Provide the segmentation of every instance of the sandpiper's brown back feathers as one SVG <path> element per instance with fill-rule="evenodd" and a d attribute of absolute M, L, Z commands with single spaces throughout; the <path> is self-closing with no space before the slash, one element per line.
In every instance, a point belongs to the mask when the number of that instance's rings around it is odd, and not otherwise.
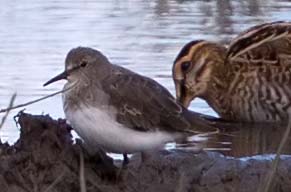
<path fill-rule="evenodd" d="M 189 133 L 215 131 L 214 127 L 208 125 L 206 121 L 205 121 L 196 114 L 192 114 L 186 109 L 178 103 L 177 103 L 175 99 L 169 92 L 169 91 L 152 79 L 145 77 L 124 68 L 114 65 L 114 69 L 108 78 L 104 79 L 103 89 L 106 94 L 110 95 L 109 104 L 115 106 L 117 115 L 117 121 L 130 127 L 142 131 L 148 131 L 158 129 L 166 131 L 184 131 L 185 133 Z"/>

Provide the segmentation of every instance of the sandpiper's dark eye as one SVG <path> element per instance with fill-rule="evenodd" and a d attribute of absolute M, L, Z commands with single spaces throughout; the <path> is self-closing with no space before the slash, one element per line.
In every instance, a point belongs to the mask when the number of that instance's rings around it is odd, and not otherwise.
<path fill-rule="evenodd" d="M 87 61 L 82 61 L 80 65 L 81 67 L 85 67 L 87 65 Z"/>
<path fill-rule="evenodd" d="M 191 65 L 191 62 L 190 61 L 186 61 L 181 64 L 182 71 L 187 71 Z"/>

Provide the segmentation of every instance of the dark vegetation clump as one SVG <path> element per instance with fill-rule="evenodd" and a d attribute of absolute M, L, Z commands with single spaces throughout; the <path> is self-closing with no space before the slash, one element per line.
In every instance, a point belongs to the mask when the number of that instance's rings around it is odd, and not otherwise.
<path fill-rule="evenodd" d="M 66 191 L 70 192 L 89 191 L 107 192 L 128 191 L 151 191 L 149 192 L 164 191 L 182 192 L 191 191 L 220 192 L 224 191 L 233 192 L 241 191 L 252 192 L 257 191 L 258 187 L 265 181 L 265 176 L 271 166 L 271 160 L 252 160 L 242 161 L 238 159 L 231 159 L 216 153 L 210 153 L 202 152 L 198 154 L 178 150 L 154 152 L 151 155 L 145 162 L 141 163 L 139 155 L 135 155 L 130 159 L 130 163 L 123 169 L 119 168 L 121 163 L 118 159 L 114 161 L 104 153 L 100 152 L 93 152 L 92 148 L 88 154 L 85 146 L 82 141 L 73 139 L 71 133 L 71 128 L 66 124 L 65 120 L 54 120 L 47 116 L 37 116 L 24 113 L 20 113 L 18 117 L 18 121 L 20 128 L 20 137 L 14 145 L 9 145 L 6 143 L 0 143 L 0 192 L 29 192 L 33 191 L 42 192 L 62 192 Z M 291 191 L 291 158 L 288 157 L 281 160 L 270 191 Z M 82 180 L 85 180 L 85 187 L 81 188 Z M 81 164 L 80 157 L 84 157 L 84 164 Z M 84 174 L 80 174 L 80 170 L 84 170 Z"/>

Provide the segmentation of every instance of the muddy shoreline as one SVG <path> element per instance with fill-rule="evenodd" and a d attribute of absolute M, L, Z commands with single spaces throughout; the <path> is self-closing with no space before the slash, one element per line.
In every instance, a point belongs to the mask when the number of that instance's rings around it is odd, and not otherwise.
<path fill-rule="evenodd" d="M 153 153 L 147 161 L 141 164 L 138 155 L 134 156 L 127 167 L 122 170 L 114 164 L 114 160 L 102 153 L 88 153 L 83 144 L 79 139 L 76 143 L 71 134 L 71 128 L 66 124 L 64 120 L 54 120 L 47 116 L 38 116 L 23 113 L 19 115 L 18 121 L 20 128 L 20 137 L 14 145 L 0 143 L 0 186 L 1 192 L 51 191 L 55 192 L 72 191 L 80 191 L 80 157 L 84 158 L 84 167 L 84 177 L 87 191 L 157 191 L 177 191 L 182 192 L 186 191 L 201 192 L 239 191 L 250 192 L 257 191 L 259 186 L 264 184 L 266 174 L 271 166 L 271 160 L 266 160 L 252 159 L 243 161 L 238 159 L 227 158 L 219 153 L 211 152 L 202 152 L 198 154 L 174 150 L 175 151 L 164 151 Z M 283 157 L 279 164 L 278 171 L 274 178 L 272 187 L 270 191 L 291 191 L 291 157 Z"/>

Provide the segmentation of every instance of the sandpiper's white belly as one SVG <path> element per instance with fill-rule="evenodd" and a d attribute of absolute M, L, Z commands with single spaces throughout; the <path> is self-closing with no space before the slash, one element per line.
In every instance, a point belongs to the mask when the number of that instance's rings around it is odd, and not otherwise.
<path fill-rule="evenodd" d="M 109 110 L 84 106 L 77 110 L 66 110 L 65 113 L 67 119 L 73 128 L 83 140 L 91 146 L 96 146 L 103 148 L 106 152 L 123 153 L 131 153 L 143 151 L 162 147 L 165 143 L 173 141 L 175 136 L 169 133 L 159 131 L 151 132 L 145 132 L 133 130 L 124 126 L 116 121 L 114 115 L 107 112 Z"/>

